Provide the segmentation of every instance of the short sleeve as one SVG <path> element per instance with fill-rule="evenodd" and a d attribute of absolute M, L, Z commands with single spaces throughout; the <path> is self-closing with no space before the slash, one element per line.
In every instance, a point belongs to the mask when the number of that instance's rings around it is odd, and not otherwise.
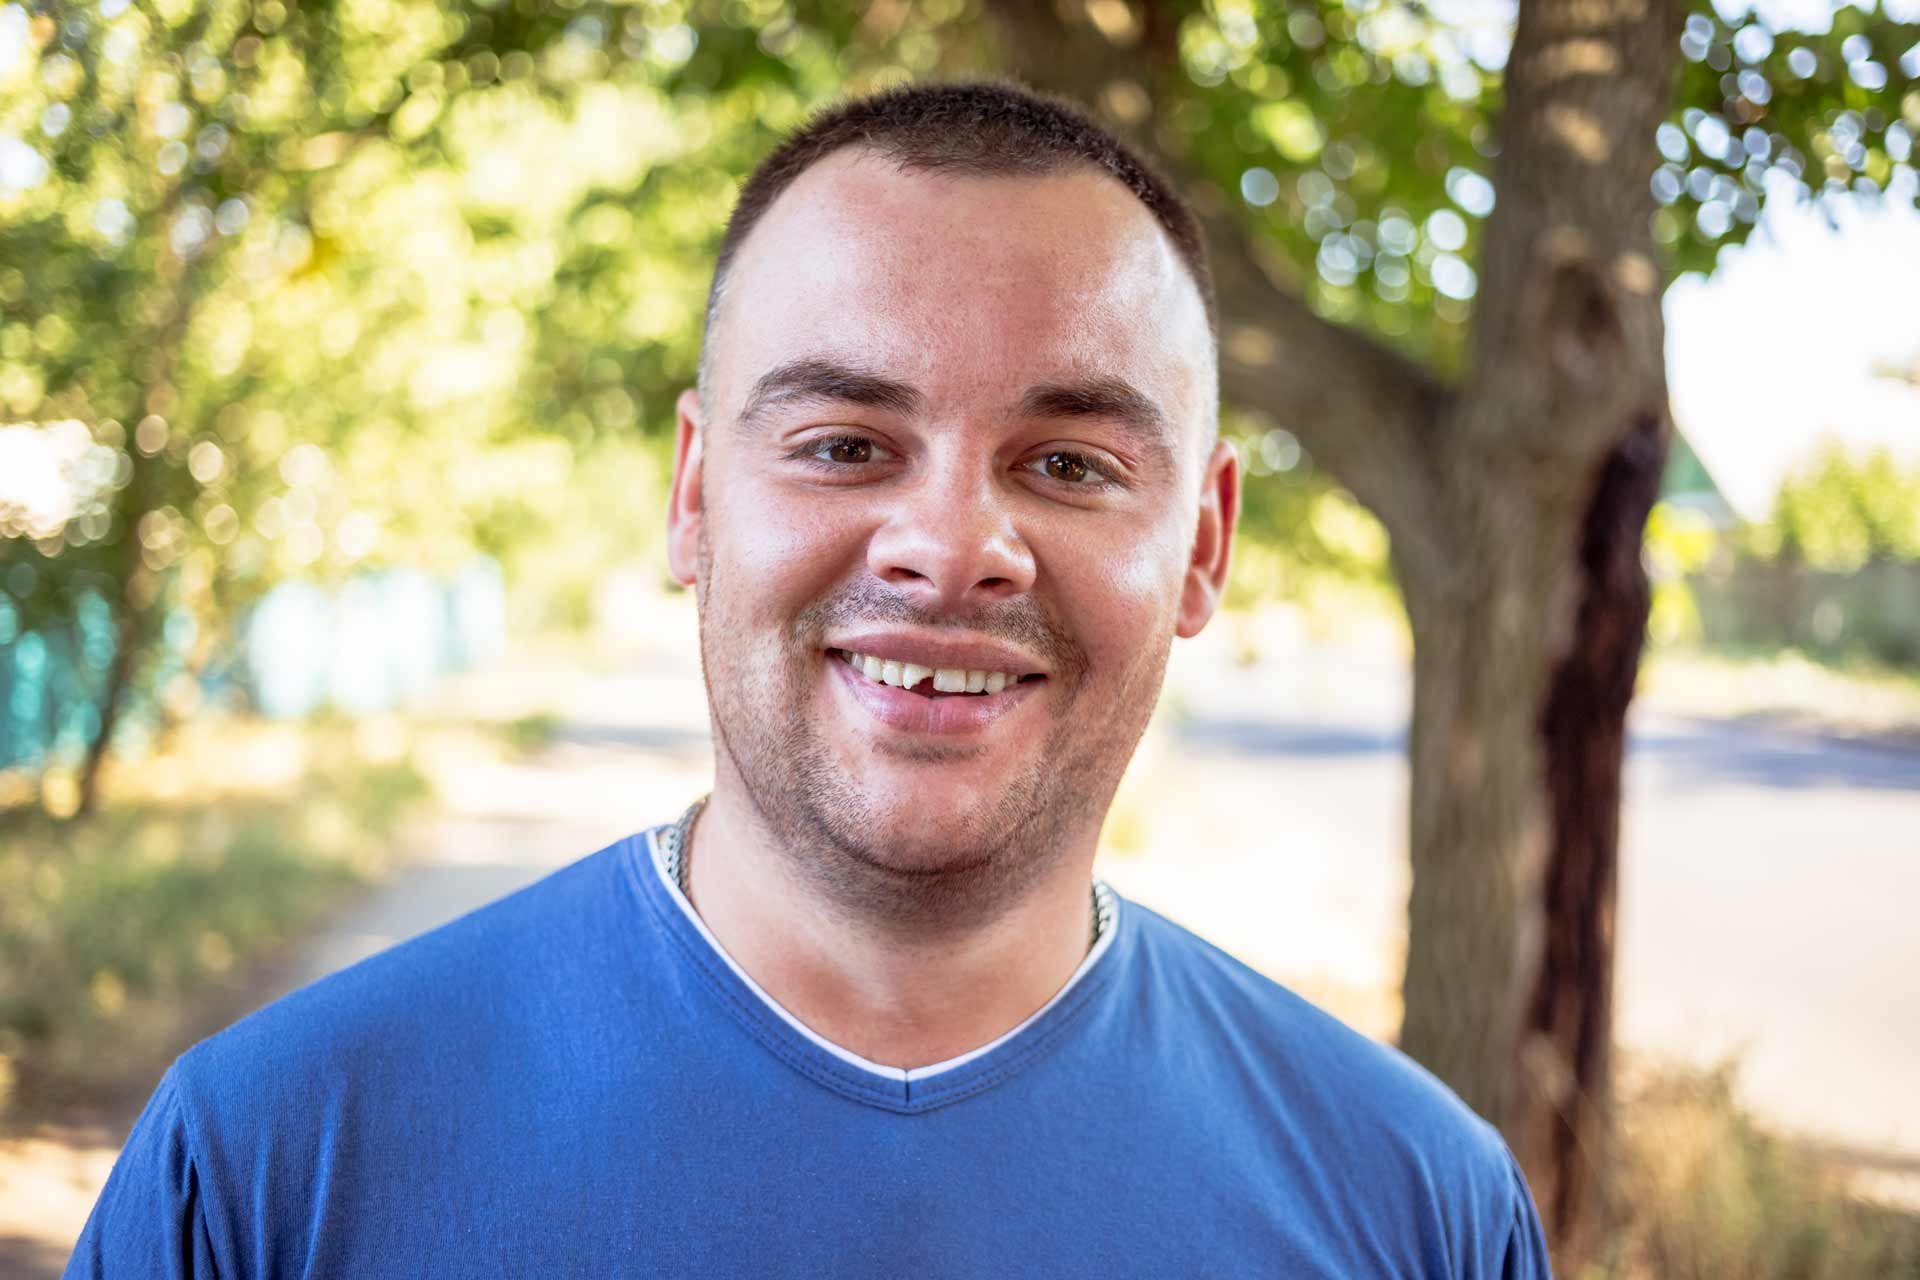
<path fill-rule="evenodd" d="M 1537 1210 L 1523 1173 L 1509 1150 L 1506 1159 L 1512 1201 L 1511 1222 L 1499 1275 L 1504 1280 L 1550 1280 L 1551 1270 L 1547 1247 Z"/>
<path fill-rule="evenodd" d="M 182 1098 L 176 1063 L 162 1079 L 135 1125 L 87 1221 L 63 1275 L 68 1278 L 147 1276 L 181 1280 L 210 1280 L 217 1275 L 204 1214 L 203 1194 Z"/>

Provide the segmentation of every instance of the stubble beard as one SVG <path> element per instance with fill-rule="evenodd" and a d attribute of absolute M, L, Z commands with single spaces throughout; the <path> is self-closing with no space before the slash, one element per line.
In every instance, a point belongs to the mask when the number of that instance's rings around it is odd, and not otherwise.
<path fill-rule="evenodd" d="M 792 875 L 839 911 L 874 925 L 912 930 L 920 935 L 969 929 L 1001 915 L 1071 856 L 1074 839 L 1098 828 L 1150 716 L 1164 676 L 1172 635 L 1149 647 L 1129 670 L 1101 677 L 1115 686 L 1105 704 L 1114 713 L 1099 725 L 1102 708 L 1082 707 L 1089 680 L 1086 652 L 1029 602 L 1007 611 L 965 620 L 937 618 L 874 580 L 838 591 L 803 609 L 772 652 L 755 653 L 754 628 L 731 612 L 725 575 L 717 581 L 705 531 L 701 534 L 698 606 L 701 657 L 718 748 L 743 782 L 746 797 Z M 917 827 L 910 812 L 921 796 L 887 801 L 869 794 L 836 759 L 814 715 L 823 637 L 830 626 L 864 621 L 952 625 L 958 622 L 974 634 L 999 635 L 1042 655 L 1048 661 L 1048 685 L 1034 693 L 1055 703 L 1046 743 L 989 798 L 940 825 L 941 835 L 914 842 L 896 833 Z M 939 762 L 967 749 L 930 746 L 893 748 L 895 759 L 921 759 L 935 780 Z"/>

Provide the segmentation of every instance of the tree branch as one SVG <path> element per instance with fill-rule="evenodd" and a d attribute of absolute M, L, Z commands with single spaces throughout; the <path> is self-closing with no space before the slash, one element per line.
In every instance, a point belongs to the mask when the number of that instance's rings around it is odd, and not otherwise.
<path fill-rule="evenodd" d="M 1243 408 L 1262 411 L 1285 427 L 1387 527 L 1399 556 L 1419 562 L 1436 552 L 1440 522 L 1430 458 L 1451 394 L 1430 371 L 1358 331 L 1317 316 L 1300 298 L 1271 281 L 1256 259 L 1244 232 L 1222 216 L 1205 219 L 1221 306 L 1221 379 L 1224 399 Z"/>

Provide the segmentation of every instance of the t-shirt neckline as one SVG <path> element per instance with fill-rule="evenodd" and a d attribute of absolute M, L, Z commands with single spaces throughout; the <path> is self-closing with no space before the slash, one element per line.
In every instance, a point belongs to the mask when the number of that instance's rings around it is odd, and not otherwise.
<path fill-rule="evenodd" d="M 623 861 L 638 895 L 687 962 L 728 1011 L 756 1040 L 788 1065 L 822 1085 L 862 1103 L 902 1113 L 923 1112 L 973 1096 L 1015 1074 L 1057 1046 L 1085 1008 L 1108 983 L 1120 960 L 1108 953 L 1122 949 L 1132 932 L 1130 915 L 1119 896 L 1101 886 L 1111 900 L 1112 920 L 1070 979 L 1033 1015 L 990 1043 L 937 1064 L 907 1070 L 875 1063 L 818 1035 L 761 989 L 719 944 L 666 871 L 658 844 L 664 824 L 629 836 Z"/>

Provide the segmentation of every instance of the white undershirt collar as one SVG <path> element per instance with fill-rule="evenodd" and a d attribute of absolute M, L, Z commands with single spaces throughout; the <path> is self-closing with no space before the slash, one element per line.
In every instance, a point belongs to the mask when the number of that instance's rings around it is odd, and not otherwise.
<path fill-rule="evenodd" d="M 668 871 L 659 836 L 666 827 L 654 827 L 646 833 L 650 861 L 665 891 L 709 946 L 757 999 L 806 1040 L 849 1065 L 889 1081 L 904 1083 L 917 1082 L 964 1065 L 1007 1044 L 1041 1018 L 1087 974 L 1110 947 L 1117 932 L 1119 899 L 1104 882 L 1096 879 L 1093 888 L 1099 902 L 1100 932 L 1089 952 L 1068 980 L 1043 1006 L 1013 1028 L 987 1044 L 940 1062 L 912 1069 L 878 1064 L 820 1036 L 767 994 L 718 942 Z"/>

